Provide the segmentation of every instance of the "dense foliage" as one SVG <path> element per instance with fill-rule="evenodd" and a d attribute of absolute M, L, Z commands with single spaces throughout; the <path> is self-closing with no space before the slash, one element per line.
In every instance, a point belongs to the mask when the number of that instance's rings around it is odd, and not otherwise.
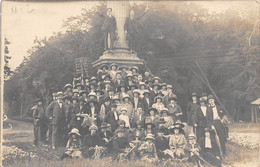
<path fill-rule="evenodd" d="M 198 66 L 193 62 L 197 62 L 206 75 L 212 88 L 219 97 L 226 108 L 235 120 L 248 120 L 250 117 L 250 102 L 256 99 L 259 95 L 260 91 L 259 87 L 260 83 L 259 78 L 259 25 L 258 12 L 248 8 L 238 9 L 230 9 L 223 13 L 213 13 L 192 3 L 180 2 L 176 2 L 171 6 L 162 3 L 154 2 L 150 2 L 147 14 L 138 21 L 139 27 L 137 46 L 137 53 L 140 58 L 146 60 L 146 66 L 151 70 L 154 75 L 159 75 L 166 83 L 172 83 L 179 100 L 181 107 L 186 111 L 186 105 L 193 91 L 200 93 L 204 91 L 210 93 L 209 89 L 200 78 L 203 78 Z M 9 105 L 8 111 L 12 113 L 20 113 L 22 105 L 24 110 L 28 110 L 31 105 L 35 96 L 40 96 L 49 101 L 49 96 L 52 89 L 57 90 L 61 89 L 67 82 L 71 82 L 73 77 L 75 62 L 75 58 L 80 57 L 87 57 L 89 62 L 89 74 L 92 75 L 96 73 L 91 67 L 90 63 L 98 59 L 103 50 L 101 29 L 102 19 L 98 16 L 97 11 L 101 13 L 105 12 L 105 8 L 104 4 L 100 3 L 99 7 L 89 10 L 82 9 L 82 14 L 78 16 L 74 16 L 67 19 L 63 24 L 67 29 L 67 33 L 57 33 L 48 39 L 35 39 L 35 46 L 29 51 L 30 55 L 16 70 L 14 74 L 5 84 L 5 100 Z M 131 7 L 136 11 L 136 15 L 140 15 L 146 9 L 147 3 L 142 5 L 135 5 Z M 21 105 L 21 98 L 24 103 Z"/>

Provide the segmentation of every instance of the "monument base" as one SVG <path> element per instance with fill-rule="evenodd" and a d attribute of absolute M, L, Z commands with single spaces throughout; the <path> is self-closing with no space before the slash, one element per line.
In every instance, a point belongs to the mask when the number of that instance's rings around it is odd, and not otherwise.
<path fill-rule="evenodd" d="M 104 52 L 102 56 L 96 61 L 92 63 L 92 66 L 96 68 L 98 68 L 102 65 L 105 64 L 109 65 L 113 63 L 115 63 L 119 65 L 119 66 L 124 65 L 131 67 L 130 66 L 140 66 L 144 65 L 144 60 L 142 60 L 138 58 L 136 53 L 128 53 L 130 52 L 126 49 L 116 49 L 111 52 Z"/>

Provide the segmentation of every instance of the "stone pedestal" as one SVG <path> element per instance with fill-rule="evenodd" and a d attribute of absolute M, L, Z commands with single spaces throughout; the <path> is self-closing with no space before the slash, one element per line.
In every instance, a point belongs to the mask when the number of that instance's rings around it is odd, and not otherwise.
<path fill-rule="evenodd" d="M 143 65 L 144 64 L 144 60 L 139 59 L 136 54 L 137 53 L 129 53 L 129 51 L 125 49 L 116 49 L 112 51 L 114 52 L 112 53 L 106 52 L 96 61 L 92 63 L 92 66 L 96 68 L 100 67 L 102 64 L 106 64 L 109 65 L 113 63 L 115 63 L 119 65 L 125 65 L 130 67 L 131 66 L 139 66 L 139 67 Z"/>

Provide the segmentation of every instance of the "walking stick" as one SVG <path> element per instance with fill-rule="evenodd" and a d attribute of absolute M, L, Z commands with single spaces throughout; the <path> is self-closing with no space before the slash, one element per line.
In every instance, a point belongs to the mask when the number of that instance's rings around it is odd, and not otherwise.
<path fill-rule="evenodd" d="M 219 137 L 216 130 L 214 126 L 213 126 L 212 130 L 213 128 L 214 131 L 216 135 L 215 136 L 217 144 L 219 148 L 221 158 L 223 158 L 223 153 L 221 147 L 220 140 L 219 142 Z"/>

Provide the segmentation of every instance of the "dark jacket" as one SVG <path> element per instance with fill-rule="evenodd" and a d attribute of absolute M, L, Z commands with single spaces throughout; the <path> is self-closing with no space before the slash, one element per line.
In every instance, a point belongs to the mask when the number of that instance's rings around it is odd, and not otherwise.
<path fill-rule="evenodd" d="M 141 101 L 142 101 L 142 107 L 145 112 L 147 112 L 150 107 L 151 109 L 153 102 L 153 101 L 151 97 L 149 95 L 149 104 L 148 104 L 146 99 L 144 96 Z"/>
<path fill-rule="evenodd" d="M 99 15 L 104 18 L 104 20 L 101 30 L 105 32 L 115 32 L 117 29 L 117 25 L 115 17 L 113 16 L 109 17 L 106 13 L 106 15 Z"/>
<path fill-rule="evenodd" d="M 119 116 L 117 112 L 115 111 L 117 115 L 118 119 L 116 120 L 114 115 L 114 111 L 109 111 L 105 117 L 105 122 L 106 122 L 111 125 L 112 132 L 113 131 L 115 131 L 118 126 L 118 122 Z"/>
<path fill-rule="evenodd" d="M 65 123 L 65 119 L 64 104 L 65 103 L 61 102 L 62 106 L 61 108 L 58 102 L 59 101 L 54 101 L 50 103 L 46 109 L 46 114 L 49 119 L 52 117 L 51 124 L 56 125 L 64 125 Z"/>

